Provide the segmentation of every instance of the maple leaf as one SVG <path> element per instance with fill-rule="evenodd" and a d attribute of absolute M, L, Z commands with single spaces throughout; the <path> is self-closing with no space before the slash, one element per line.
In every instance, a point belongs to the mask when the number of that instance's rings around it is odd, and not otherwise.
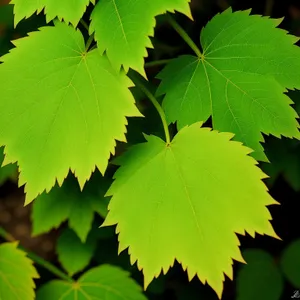
<path fill-rule="evenodd" d="M 66 300 L 89 299 L 106 299 L 117 300 L 121 299 L 128 300 L 146 300 L 146 297 L 142 293 L 140 286 L 128 276 L 129 274 L 123 270 L 117 267 L 108 265 L 102 265 L 88 271 L 80 277 L 78 281 L 74 282 L 70 282 L 59 280 L 55 280 L 51 281 L 40 288 L 37 293 L 37 300 L 45 300 L 62 299 Z"/>
<path fill-rule="evenodd" d="M 169 123 L 177 121 L 178 128 L 200 121 L 205 122 L 211 115 L 214 129 L 235 133 L 235 138 L 254 150 L 253 156 L 258 160 L 267 161 L 261 144 L 264 140 L 261 133 L 272 134 L 277 137 L 283 136 L 300 138 L 298 129 L 297 114 L 291 106 L 292 102 L 288 96 L 284 94 L 287 88 L 300 88 L 300 50 L 295 44 L 297 38 L 276 27 L 280 21 L 255 15 L 249 17 L 249 11 L 241 11 L 233 13 L 229 9 L 214 17 L 202 31 L 200 39 L 203 50 L 203 55 L 199 57 L 189 55 L 180 57 L 172 61 L 158 76 L 162 81 L 157 91 L 157 95 L 166 94 L 163 105 Z"/>
<path fill-rule="evenodd" d="M 33 235 L 38 235 L 49 231 L 54 228 L 58 228 L 64 221 L 68 220 L 68 224 L 76 233 L 82 242 L 85 242 L 88 234 L 91 228 L 95 213 L 100 214 L 103 218 L 106 216 L 108 199 L 103 197 L 109 185 L 103 178 L 94 175 L 87 183 L 82 192 L 81 192 L 77 182 L 74 182 L 74 180 L 67 178 L 62 187 L 55 186 L 49 193 L 44 193 L 37 198 L 34 202 L 31 216 L 33 228 Z M 52 214 L 48 214 L 50 210 Z"/>
<path fill-rule="evenodd" d="M 63 23 L 57 22 L 54 27 L 43 27 L 37 32 L 30 33 L 28 37 L 14 41 L 16 48 L 1 58 L 4 63 L 0 65 L 0 84 L 1 94 L 0 107 L 1 111 L 0 128 L 0 145 L 5 145 L 5 156 L 4 164 L 18 161 L 20 172 L 19 185 L 25 184 L 26 203 L 30 202 L 45 190 L 49 192 L 57 180 L 60 186 L 70 169 L 78 179 L 81 189 L 96 167 L 104 174 L 110 154 L 114 154 L 116 140 L 126 141 L 125 135 L 127 122 L 126 117 L 133 116 L 141 116 L 135 105 L 134 99 L 128 88 L 132 86 L 132 82 L 122 73 L 114 71 L 106 56 L 101 56 L 97 50 L 86 52 L 83 37 L 80 32 Z"/>
<path fill-rule="evenodd" d="M 165 274 L 176 259 L 186 269 L 190 280 L 197 274 L 203 283 L 208 282 L 220 297 L 223 289 L 224 272 L 232 279 L 232 259 L 243 261 L 239 248 L 239 242 L 235 233 L 245 234 L 246 230 L 252 237 L 257 233 L 277 237 L 269 221 L 271 217 L 266 206 L 277 203 L 268 193 L 265 184 L 260 180 L 267 176 L 256 166 L 257 162 L 249 154 L 250 150 L 239 142 L 231 141 L 232 133 L 219 133 L 208 128 L 199 128 L 199 122 L 187 127 L 183 127 L 169 145 L 156 136 L 146 136 L 147 142 L 134 146 L 117 160 L 121 166 L 114 176 L 115 180 L 106 194 L 112 196 L 108 207 L 109 211 L 103 226 L 118 224 L 115 232 L 119 233 L 119 253 L 128 247 L 132 265 L 136 260 L 139 269 L 143 269 L 145 286 L 147 287 L 154 277 L 158 277 L 162 269 Z"/>
<path fill-rule="evenodd" d="M 155 16 L 165 13 L 168 11 L 173 12 L 176 10 L 192 18 L 191 15 L 189 5 L 190 0 L 144 0 L 134 1 L 112 0 L 103 0 L 98 2 L 93 11 L 91 16 L 90 35 L 94 32 L 100 54 L 105 51 L 112 64 L 118 69 L 122 64 L 126 72 L 130 67 L 145 76 L 144 65 L 144 59 L 147 55 L 146 47 L 153 48 L 151 41 L 149 37 L 154 35 L 155 20 Z"/>
<path fill-rule="evenodd" d="M 48 23 L 56 17 L 61 20 L 65 20 L 67 23 L 71 23 L 76 26 L 83 15 L 86 9 L 91 1 L 94 5 L 96 0 L 77 0 L 79 1 L 67 0 L 62 1 L 58 0 L 30 0 L 32 1 L 24 0 L 13 0 L 9 3 L 14 4 L 14 20 L 15 26 L 24 18 L 29 18 L 35 12 L 40 13 L 45 8 L 46 20 Z"/>
<path fill-rule="evenodd" d="M 26 257 L 26 253 L 21 250 L 17 248 L 17 243 L 4 243 L 0 245 L 0 291 L 1 299 L 9 299 L 13 300 L 18 299 L 27 300 L 31 300 L 35 299 L 35 295 L 34 291 L 35 285 L 33 279 L 39 278 L 39 276 L 33 265 L 32 261 Z"/>

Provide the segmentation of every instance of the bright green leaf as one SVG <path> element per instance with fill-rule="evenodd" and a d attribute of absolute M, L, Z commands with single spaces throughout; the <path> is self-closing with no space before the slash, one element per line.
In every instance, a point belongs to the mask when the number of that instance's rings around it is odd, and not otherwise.
<path fill-rule="evenodd" d="M 51 281 L 40 288 L 37 293 L 37 300 L 52 300 L 57 299 L 72 300 L 95 299 L 124 300 L 146 300 L 145 296 L 142 294 L 140 286 L 137 285 L 135 281 L 130 278 L 128 273 L 117 267 L 107 265 L 103 265 L 92 269 L 86 273 L 76 282 L 67 282 L 60 280 Z"/>
<path fill-rule="evenodd" d="M 61 20 L 63 20 L 68 23 L 72 23 L 75 27 L 76 26 L 86 10 L 86 8 L 90 2 L 95 3 L 95 0 L 62 0 L 64 1 L 56 0 L 13 0 L 9 3 L 14 4 L 14 9 L 15 21 L 14 19 L 15 26 L 24 18 L 28 18 L 36 12 L 39 13 L 45 8 L 46 19 L 48 23 L 49 22 L 57 17 Z"/>
<path fill-rule="evenodd" d="M 152 44 L 149 36 L 154 36 L 155 16 L 165 13 L 168 11 L 173 12 L 176 10 L 191 17 L 189 5 L 190 0 L 144 0 L 134 1 L 112 0 L 100 0 L 97 4 L 91 16 L 90 34 L 94 32 L 98 47 L 101 54 L 105 51 L 112 64 L 118 69 L 123 65 L 126 72 L 130 67 L 145 76 L 144 65 L 144 59 L 147 55 L 147 48 L 152 48 Z"/>
<path fill-rule="evenodd" d="M 235 138 L 254 150 L 253 157 L 263 161 L 267 160 L 260 142 L 264 141 L 261 133 L 272 134 L 277 137 L 283 136 L 300 138 L 298 122 L 294 119 L 298 116 L 289 104 L 293 103 L 284 93 L 287 88 L 300 88 L 300 48 L 294 45 L 297 38 L 276 27 L 280 21 L 255 15 L 249 17 L 249 11 L 241 11 L 233 13 L 229 9 L 214 17 L 201 32 L 201 44 L 203 48 L 203 57 L 182 56 L 172 61 L 158 76 L 162 81 L 157 91 L 158 95 L 166 94 L 163 105 L 169 123 L 176 121 L 179 128 L 197 121 L 206 121 L 211 115 L 214 129 L 235 133 Z"/>
<path fill-rule="evenodd" d="M 48 192 L 54 185 L 56 180 L 61 185 L 70 170 L 75 174 L 82 188 L 96 167 L 104 174 L 110 154 L 114 152 L 116 140 L 126 141 L 125 135 L 127 122 L 126 116 L 141 116 L 134 103 L 134 99 L 128 88 L 133 83 L 122 73 L 114 71 L 106 56 L 101 56 L 97 50 L 86 53 L 82 34 L 66 24 L 58 22 L 55 27 L 42 27 L 39 32 L 34 32 L 28 37 L 14 41 L 16 48 L 1 58 L 4 63 L 0 65 L 0 88 L 1 92 L 0 107 L 1 112 L 0 125 L 0 145 L 6 145 L 5 152 L 5 163 L 18 162 L 20 170 L 19 186 L 25 184 L 26 203 L 30 202 L 45 190 Z"/>
<path fill-rule="evenodd" d="M 284 284 L 282 276 L 279 270 L 275 264 L 273 257 L 266 252 L 262 250 L 258 249 L 250 249 L 243 252 L 243 255 L 248 264 L 243 266 L 238 273 L 237 278 L 237 300 L 277 300 L 281 299 L 281 297 L 283 290 Z"/>
<path fill-rule="evenodd" d="M 33 234 L 36 235 L 47 232 L 53 228 L 57 228 L 64 221 L 68 220 L 69 225 L 77 234 L 83 243 L 84 243 L 91 228 L 95 213 L 99 213 L 103 218 L 106 217 L 108 200 L 104 195 L 108 187 L 109 183 L 99 176 L 95 176 L 95 173 L 86 185 L 82 192 L 81 192 L 77 182 L 71 178 L 66 179 L 62 187 L 55 186 L 48 194 L 44 193 L 35 200 L 33 204 L 32 216 Z"/>
<path fill-rule="evenodd" d="M 73 231 L 69 229 L 65 229 L 59 237 L 56 250 L 57 250 L 58 258 L 60 262 L 69 275 L 72 276 L 77 273 L 83 270 L 90 262 L 93 256 L 94 252 L 96 248 L 96 239 L 93 238 L 93 236 L 88 236 L 87 240 L 84 244 Z"/>
<path fill-rule="evenodd" d="M 33 279 L 40 277 L 32 264 L 32 261 L 26 257 L 26 253 L 17 248 L 17 243 L 4 243 L 0 245 L 0 299 L 11 300 L 31 300 L 35 299 L 35 295 L 34 291 L 35 285 Z"/>
<path fill-rule="evenodd" d="M 116 230 L 119 234 L 119 252 L 129 247 L 132 263 L 137 262 L 139 269 L 143 269 L 146 287 L 162 270 L 165 274 L 176 259 L 186 269 L 190 280 L 197 275 L 203 283 L 208 282 L 220 297 L 223 288 L 224 272 L 232 279 L 232 259 L 243 261 L 239 248 L 239 242 L 235 233 L 245 234 L 245 230 L 254 237 L 255 232 L 277 237 L 269 221 L 271 216 L 266 206 L 277 203 L 268 193 L 262 180 L 266 176 L 256 165 L 256 161 L 248 155 L 250 149 L 230 140 L 234 136 L 230 133 L 219 133 L 208 128 L 199 128 L 199 122 L 188 127 L 184 127 L 168 145 L 156 136 L 146 136 L 148 142 L 134 146 L 123 156 L 119 159 L 121 166 L 115 174 L 115 180 L 107 194 L 113 196 L 109 204 L 109 211 L 103 226 L 118 224 Z"/>
<path fill-rule="evenodd" d="M 298 239 L 294 241 L 289 245 L 287 247 L 284 251 L 280 261 L 282 270 L 285 275 L 290 282 L 292 283 L 295 288 L 300 288 L 300 271 L 299 273 L 300 267 L 300 239 Z"/>

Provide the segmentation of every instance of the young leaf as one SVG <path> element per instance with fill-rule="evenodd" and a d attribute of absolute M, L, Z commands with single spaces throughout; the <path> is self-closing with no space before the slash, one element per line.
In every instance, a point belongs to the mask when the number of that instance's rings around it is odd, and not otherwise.
<path fill-rule="evenodd" d="M 143 67 L 144 63 L 144 59 L 147 55 L 146 47 L 152 48 L 152 44 L 149 37 L 154 35 L 155 20 L 155 16 L 162 14 L 168 11 L 173 12 L 176 10 L 187 15 L 191 18 L 189 4 L 190 0 L 141 0 L 137 1 L 109 0 L 103 0 L 98 2 L 91 16 L 90 35 L 94 32 L 98 47 L 101 53 L 105 51 L 112 64 L 118 69 L 123 65 L 126 72 L 130 67 L 145 76 L 145 72 Z"/>
<path fill-rule="evenodd" d="M 266 205 L 278 203 L 268 194 L 266 186 L 261 180 L 266 176 L 256 165 L 256 161 L 248 155 L 250 149 L 230 140 L 234 136 L 230 133 L 219 133 L 208 128 L 199 128 L 199 122 L 184 128 L 175 137 L 169 146 L 156 136 L 146 136 L 148 142 L 135 146 L 119 159 L 121 166 L 115 175 L 115 180 L 107 194 L 113 196 L 109 204 L 109 211 L 103 226 L 118 224 L 116 230 L 119 234 L 119 252 L 129 247 L 132 263 L 137 262 L 139 269 L 143 269 L 146 287 L 162 270 L 165 274 L 176 259 L 186 269 L 190 280 L 197 275 L 203 283 L 208 282 L 220 297 L 223 289 L 224 272 L 232 279 L 232 259 L 243 261 L 239 248 L 239 242 L 235 233 L 245 234 L 245 230 L 254 237 L 255 232 L 277 237 L 269 221 L 271 217 Z"/>
<path fill-rule="evenodd" d="M 107 190 L 108 184 L 104 179 L 99 179 L 93 176 L 91 180 L 86 185 L 82 192 L 80 190 L 77 182 L 68 178 L 64 183 L 62 187 L 55 186 L 48 194 L 44 193 L 35 200 L 33 204 L 32 217 L 33 231 L 33 235 L 36 235 L 47 232 L 53 228 L 57 228 L 64 221 L 68 220 L 69 227 L 73 229 L 83 243 L 84 243 L 91 228 L 95 212 L 100 214 L 103 218 L 106 216 L 108 199 L 104 198 L 104 194 Z"/>
<path fill-rule="evenodd" d="M 20 299 L 25 300 L 31 300 L 35 299 L 35 295 L 34 291 L 35 285 L 33 279 L 40 277 L 32 264 L 32 261 L 26 257 L 26 253 L 17 248 L 17 243 L 4 243 L 0 245 L 0 294 L 1 299 L 18 300 Z"/>
<path fill-rule="evenodd" d="M 45 8 L 46 20 L 48 23 L 56 17 L 69 23 L 69 22 L 76 26 L 83 15 L 86 9 L 91 1 L 94 5 L 96 0 L 76 0 L 78 1 L 68 0 L 61 1 L 59 0 L 30 0 L 32 1 L 24 0 L 13 0 L 9 3 L 14 4 L 14 12 L 15 18 L 14 20 L 15 26 L 24 18 L 28 18 L 35 12 L 40 13 Z"/>
<path fill-rule="evenodd" d="M 281 268 L 283 272 L 287 278 L 295 288 L 300 288 L 300 271 L 299 273 L 300 265 L 300 239 L 296 239 L 298 240 L 293 241 L 284 251 L 280 262 Z"/>
<path fill-rule="evenodd" d="M 244 257 L 247 262 L 247 265 L 243 266 L 237 275 L 237 300 L 277 300 L 281 299 L 282 294 L 284 285 L 283 277 L 278 268 L 275 264 L 274 259 L 271 255 L 264 251 L 259 249 L 249 249 L 243 252 Z"/>
<path fill-rule="evenodd" d="M 146 297 L 142 293 L 140 286 L 135 281 L 130 278 L 128 273 L 117 267 L 108 265 L 102 265 L 102 266 L 94 268 L 85 273 L 77 282 L 67 282 L 60 280 L 54 280 L 46 284 L 39 289 L 37 293 L 37 300 L 45 300 L 62 299 L 66 300 L 89 299 L 104 299 L 117 300 L 121 299 L 128 300 L 146 300 Z"/>
<path fill-rule="evenodd" d="M 203 49 L 202 57 L 183 56 L 172 61 L 158 76 L 162 81 L 156 95 L 166 94 L 163 105 L 169 123 L 176 121 L 179 128 L 197 121 L 206 121 L 211 115 L 214 129 L 235 133 L 235 138 L 254 150 L 253 156 L 258 160 L 267 161 L 260 142 L 264 141 L 261 132 L 279 137 L 281 135 L 300 138 L 296 113 L 289 105 L 293 103 L 284 93 L 287 88 L 300 87 L 300 48 L 294 45 L 297 38 L 276 27 L 280 21 L 255 15 L 249 17 L 249 11 L 241 11 L 233 13 L 229 10 L 214 17 L 201 32 L 201 42 Z"/>
<path fill-rule="evenodd" d="M 96 239 L 92 235 L 88 237 L 86 242 L 84 244 L 73 231 L 69 229 L 65 229 L 60 236 L 57 243 L 57 250 L 58 258 L 60 262 L 69 275 L 72 276 L 77 273 L 83 270 L 90 262 L 93 256 L 94 252 L 96 248 Z"/>
<path fill-rule="evenodd" d="M 19 185 L 25 184 L 26 203 L 30 202 L 45 190 L 49 192 L 57 180 L 60 186 L 70 170 L 75 174 L 82 188 L 96 167 L 104 174 L 110 154 L 114 152 L 116 140 L 126 141 L 125 135 L 128 116 L 141 116 L 134 103 L 134 99 L 128 88 L 132 83 L 124 74 L 113 70 L 106 56 L 101 56 L 97 50 L 86 52 L 83 37 L 80 32 L 63 23 L 57 22 L 55 27 L 42 27 L 39 32 L 34 32 L 28 37 L 14 41 L 16 48 L 1 58 L 4 63 L 0 65 L 0 84 L 1 94 L 0 107 L 1 111 L 0 126 L 0 145 L 6 145 L 5 152 L 5 163 L 18 162 L 20 169 Z"/>

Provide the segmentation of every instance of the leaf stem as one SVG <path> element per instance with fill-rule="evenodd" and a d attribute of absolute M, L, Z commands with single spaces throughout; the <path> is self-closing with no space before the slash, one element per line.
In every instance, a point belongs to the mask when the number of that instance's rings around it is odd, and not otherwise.
<path fill-rule="evenodd" d="M 19 248 L 27 253 L 28 258 L 29 258 L 37 264 L 43 267 L 59 278 L 60 278 L 69 282 L 73 282 L 73 279 L 56 267 L 49 262 L 45 260 L 39 256 L 27 250 L 23 247 L 18 245 L 18 249 Z M 0 226 L 0 236 L 8 242 L 15 242 L 16 240 L 11 234 L 7 232 L 4 228 Z"/>
<path fill-rule="evenodd" d="M 72 278 L 70 277 L 55 266 L 50 263 L 34 253 L 28 251 L 22 247 L 19 247 L 27 253 L 28 258 L 29 258 L 37 264 L 38 264 L 43 267 L 49 271 L 53 274 L 57 276 L 57 277 L 69 282 L 73 282 Z"/>
<path fill-rule="evenodd" d="M 86 51 L 88 51 L 94 39 L 94 33 L 90 36 L 89 37 L 86 44 Z"/>
<path fill-rule="evenodd" d="M 145 62 L 145 66 L 144 64 L 145 68 L 149 68 L 159 66 L 164 65 L 170 62 L 171 61 L 173 60 L 171 59 L 161 59 L 163 60 L 158 60 L 146 63 Z"/>
<path fill-rule="evenodd" d="M 80 22 L 87 31 L 89 32 L 89 27 L 87 23 L 82 19 L 80 19 Z"/>
<path fill-rule="evenodd" d="M 15 239 L 11 234 L 4 230 L 4 228 L 0 227 L 0 237 L 1 237 L 8 242 L 13 242 L 17 241 Z"/>
<path fill-rule="evenodd" d="M 198 47 L 193 41 L 184 29 L 168 14 L 167 17 L 170 24 L 175 30 L 190 47 L 201 60 L 203 57 L 203 55 Z"/>
<path fill-rule="evenodd" d="M 165 134 L 166 139 L 166 143 L 169 144 L 171 142 L 169 129 L 167 123 L 165 114 L 161 106 L 154 96 L 140 80 L 135 75 L 131 74 L 130 77 L 130 79 L 134 82 L 135 86 L 139 88 L 148 98 L 152 103 L 156 109 L 161 118 Z"/>

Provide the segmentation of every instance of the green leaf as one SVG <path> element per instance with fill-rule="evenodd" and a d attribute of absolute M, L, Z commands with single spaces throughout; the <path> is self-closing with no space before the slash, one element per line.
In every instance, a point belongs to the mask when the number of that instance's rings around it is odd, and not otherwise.
<path fill-rule="evenodd" d="M 184 127 L 169 145 L 156 136 L 146 136 L 148 142 L 134 146 L 118 160 L 122 167 L 116 172 L 114 182 L 106 194 L 113 196 L 109 204 L 109 211 L 103 226 L 118 224 L 116 230 L 119 234 L 119 252 L 129 247 L 132 265 L 136 260 L 139 268 L 143 269 L 146 288 L 153 278 L 159 276 L 162 269 L 165 274 L 176 260 L 181 263 L 190 280 L 197 275 L 203 283 L 208 282 L 220 297 L 223 289 L 224 272 L 232 279 L 232 259 L 243 261 L 239 248 L 239 242 L 235 233 L 245 234 L 245 230 L 254 237 L 255 232 L 277 237 L 269 221 L 271 217 L 266 206 L 277 203 L 268 193 L 262 180 L 266 176 L 256 165 L 256 161 L 248 155 L 251 150 L 237 142 L 230 141 L 233 135 L 229 133 L 219 133 L 208 128 L 199 128 L 199 122 L 188 127 Z"/>
<path fill-rule="evenodd" d="M 248 265 L 242 266 L 237 275 L 237 300 L 277 300 L 281 299 L 281 297 L 283 290 L 284 284 L 282 276 L 274 261 L 273 257 L 265 251 L 258 249 L 249 249 L 243 252 L 244 257 Z"/>
<path fill-rule="evenodd" d="M 101 54 L 105 51 L 112 64 L 118 69 L 123 65 L 126 72 L 130 67 L 145 76 L 144 65 L 144 59 L 147 55 L 147 48 L 153 48 L 151 41 L 149 37 L 154 35 L 155 20 L 155 16 L 165 13 L 168 11 L 173 12 L 176 10 L 183 13 L 191 18 L 189 4 L 190 0 L 141 0 L 137 1 L 109 0 L 100 0 L 97 4 L 91 16 L 90 35 L 94 32 L 98 47 Z"/>
<path fill-rule="evenodd" d="M 17 166 L 14 164 L 9 164 L 3 167 L 1 167 L 4 159 L 3 151 L 3 147 L 1 147 L 0 150 L 0 185 L 2 185 L 6 180 L 10 178 L 14 178 L 17 177 Z"/>
<path fill-rule="evenodd" d="M 45 11 L 47 23 L 57 17 L 58 19 L 63 20 L 68 23 L 72 23 L 75 27 L 76 26 L 86 10 L 86 8 L 91 1 L 94 5 L 96 0 L 79 0 L 75 1 L 71 0 L 66 0 L 62 1 L 58 0 L 30 0 L 32 1 L 24 0 L 13 0 L 9 3 L 14 4 L 14 9 L 15 21 L 14 19 L 15 26 L 24 18 L 28 18 L 36 12 L 39 13 L 44 9 Z"/>
<path fill-rule="evenodd" d="M 9 28 L 9 29 L 13 28 L 13 19 L 14 21 L 13 14 L 13 5 L 8 5 L 9 4 L 5 5 L 1 5 L 0 8 L 0 24 L 5 26 L 5 29 Z"/>
<path fill-rule="evenodd" d="M 249 11 L 241 11 L 233 13 L 229 9 L 214 17 L 201 32 L 201 44 L 203 48 L 203 54 L 201 58 L 189 55 L 180 57 L 172 61 L 158 76 L 162 81 L 156 95 L 166 94 L 163 105 L 169 123 L 177 121 L 178 128 L 200 121 L 205 122 L 211 115 L 214 129 L 222 131 L 235 133 L 235 138 L 254 150 L 253 156 L 258 160 L 267 161 L 260 142 L 264 141 L 261 133 L 272 134 L 277 137 L 283 136 L 300 138 L 296 113 L 290 105 L 294 102 L 285 94 L 286 88 L 300 87 L 300 49 L 294 44 L 298 39 L 275 27 L 281 23 L 277 20 L 255 15 L 249 17 Z"/>
<path fill-rule="evenodd" d="M 142 294 L 140 286 L 137 285 L 135 281 L 130 278 L 128 273 L 119 268 L 108 265 L 104 265 L 91 269 L 86 273 L 76 282 L 67 282 L 60 280 L 51 281 L 40 288 L 37 293 L 37 300 L 51 300 L 56 299 L 73 300 L 90 299 L 131 300 L 146 300 L 145 296 Z"/>
<path fill-rule="evenodd" d="M 109 185 L 109 182 L 99 176 L 94 175 L 90 181 L 86 185 L 82 192 L 81 192 L 77 182 L 71 178 L 66 179 L 62 187 L 55 186 L 48 194 L 44 193 L 35 200 L 33 204 L 32 215 L 31 217 L 33 226 L 33 235 L 36 235 L 48 232 L 53 228 L 57 228 L 64 221 L 68 220 L 69 225 L 76 233 L 82 242 L 85 242 L 88 234 L 91 228 L 95 213 L 99 213 L 104 218 L 107 212 L 107 206 L 109 199 L 104 197 L 104 195 Z"/>
<path fill-rule="evenodd" d="M 272 181 L 276 180 L 281 173 L 288 184 L 296 191 L 300 191 L 300 172 L 299 141 L 297 140 L 282 139 L 280 140 L 276 139 L 272 139 L 267 142 L 265 147 L 266 153 L 271 163 L 262 165 L 262 169 L 270 176 Z"/>
<path fill-rule="evenodd" d="M 77 273 L 83 270 L 90 262 L 93 256 L 94 252 L 96 248 L 96 240 L 92 235 L 88 236 L 87 240 L 84 244 L 73 231 L 69 229 L 65 229 L 59 237 L 56 250 L 57 250 L 58 258 L 60 262 L 69 275 L 72 276 Z"/>
<path fill-rule="evenodd" d="M 28 37 L 14 41 L 16 48 L 1 58 L 4 63 L 0 65 L 0 87 L 1 93 L 0 108 L 1 112 L 0 125 L 0 145 L 6 145 L 5 151 L 6 155 L 5 163 L 18 162 L 20 170 L 19 186 L 25 184 L 26 204 L 30 202 L 45 190 L 49 192 L 57 180 L 60 186 L 70 170 L 75 174 L 82 188 L 96 167 L 104 174 L 110 154 L 114 154 L 116 140 L 126 141 L 125 135 L 128 116 L 141 116 L 134 103 L 134 99 L 128 88 L 132 83 L 124 74 L 113 70 L 106 56 L 101 56 L 97 50 L 86 52 L 82 34 L 66 24 L 57 22 L 55 27 L 42 27 L 39 32 L 34 32 Z"/>
<path fill-rule="evenodd" d="M 287 278 L 295 288 L 300 288 L 300 271 L 299 273 L 300 267 L 300 239 L 297 239 L 288 245 L 284 251 L 281 258 L 280 264 L 283 272 Z"/>
<path fill-rule="evenodd" d="M 35 299 L 35 295 L 34 291 L 35 285 L 33 279 L 40 277 L 32 264 L 32 261 L 26 257 L 26 253 L 17 248 L 17 243 L 4 243 L 0 245 L 0 294 L 1 299 L 10 300 L 31 300 Z"/>

